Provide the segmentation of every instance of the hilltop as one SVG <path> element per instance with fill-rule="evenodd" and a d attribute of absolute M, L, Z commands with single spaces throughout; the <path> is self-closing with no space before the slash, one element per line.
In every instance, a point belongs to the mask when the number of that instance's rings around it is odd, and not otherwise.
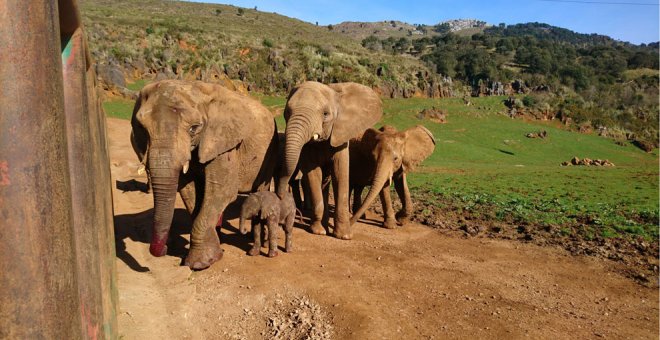
<path fill-rule="evenodd" d="M 374 36 L 381 39 L 385 39 L 390 37 L 395 38 L 407 37 L 411 39 L 415 39 L 423 37 L 432 37 L 444 34 L 450 32 L 460 35 L 469 36 L 473 34 L 480 33 L 486 28 L 490 26 L 486 22 L 474 19 L 455 19 L 441 22 L 435 25 L 412 24 L 395 20 L 372 22 L 344 22 L 334 25 L 334 30 L 341 33 L 349 36 L 360 41 L 370 36 Z"/>

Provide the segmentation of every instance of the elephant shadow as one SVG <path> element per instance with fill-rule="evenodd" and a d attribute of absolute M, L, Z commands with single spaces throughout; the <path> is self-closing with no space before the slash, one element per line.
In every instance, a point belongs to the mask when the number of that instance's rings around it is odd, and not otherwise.
<path fill-rule="evenodd" d="M 149 192 L 149 188 L 147 183 L 138 181 L 134 179 L 131 179 L 126 181 L 122 181 L 116 180 L 116 188 L 121 191 L 124 192 L 128 192 L 139 191 L 145 193 Z"/>
<path fill-rule="evenodd" d="M 114 215 L 114 230 L 115 236 L 116 256 L 132 269 L 138 272 L 146 272 L 150 269 L 141 265 L 135 257 L 127 251 L 125 239 L 129 239 L 135 242 L 149 244 L 152 236 L 153 213 L 153 209 L 149 209 L 142 212 L 132 214 Z M 192 221 L 188 212 L 184 209 L 175 209 L 168 242 L 168 255 L 179 257 L 183 260 L 187 252 L 186 246 L 190 243 L 182 235 L 190 233 Z"/>

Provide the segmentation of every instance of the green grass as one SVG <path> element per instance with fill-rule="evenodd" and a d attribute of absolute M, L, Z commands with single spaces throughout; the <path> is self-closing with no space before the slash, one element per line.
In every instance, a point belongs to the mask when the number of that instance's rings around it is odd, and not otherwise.
<path fill-rule="evenodd" d="M 437 141 L 436 150 L 409 179 L 412 190 L 429 192 L 470 210 L 488 206 L 495 218 L 511 220 L 517 223 L 531 223 L 557 225 L 585 224 L 595 232 L 606 237 L 634 234 L 652 238 L 658 237 L 658 151 L 648 154 L 630 145 L 621 146 L 606 138 L 576 133 L 561 129 L 556 122 L 528 122 L 496 114 L 504 111 L 503 97 L 471 98 L 473 106 L 465 106 L 460 99 L 431 100 L 427 99 L 385 100 L 385 114 L 383 123 L 403 128 L 423 124 L 432 131 Z M 448 112 L 448 122 L 444 124 L 418 120 L 415 116 L 421 109 L 435 105 Z M 574 158 L 610 159 L 617 167 L 560 167 L 561 162 Z M 545 129 L 548 133 L 547 139 L 528 139 L 524 134 Z"/>
<path fill-rule="evenodd" d="M 143 79 L 139 79 L 137 80 L 136 80 L 132 83 L 128 83 L 126 87 L 131 90 L 134 91 L 140 91 L 148 82 L 147 80 Z"/>
<path fill-rule="evenodd" d="M 658 149 L 648 154 L 631 145 L 621 146 L 606 138 L 564 130 L 557 122 L 524 121 L 519 119 L 511 119 L 499 113 L 505 112 L 504 97 L 471 98 L 472 106 L 465 106 L 461 99 L 384 99 L 384 116 L 381 123 L 393 125 L 400 129 L 422 124 L 432 131 L 437 141 L 435 152 L 408 178 L 413 192 L 426 193 L 425 198 L 438 205 L 449 205 L 464 212 L 478 216 L 524 224 L 552 225 L 568 235 L 577 227 L 587 230 L 587 235 L 599 235 L 604 237 L 635 236 L 658 239 L 658 161 Z M 114 99 L 103 104 L 108 116 L 129 119 L 133 105 L 132 101 Z M 609 159 L 616 167 L 560 167 L 561 162 L 574 158 Z M 433 105 L 448 112 L 446 125 L 416 119 L 418 112 Z M 284 97 L 256 96 L 270 109 L 284 107 Z M 546 139 L 528 139 L 525 134 L 543 129 L 549 133 Z M 279 131 L 285 128 L 283 116 L 276 117 Z"/>
<path fill-rule="evenodd" d="M 129 120 L 131 117 L 134 104 L 134 101 L 121 98 L 114 98 L 107 100 L 103 103 L 103 108 L 107 116 L 115 118 L 125 119 Z"/>

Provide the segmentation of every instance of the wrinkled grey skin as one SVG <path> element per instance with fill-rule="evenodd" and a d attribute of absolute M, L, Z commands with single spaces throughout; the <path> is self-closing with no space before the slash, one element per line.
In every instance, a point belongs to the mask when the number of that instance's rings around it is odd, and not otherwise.
<path fill-rule="evenodd" d="M 252 230 L 254 238 L 254 245 L 247 255 L 254 256 L 260 254 L 261 244 L 261 233 L 263 228 L 268 227 L 269 257 L 274 257 L 278 255 L 277 246 L 277 238 L 276 233 L 278 225 L 282 225 L 285 232 L 285 252 L 292 252 L 292 233 L 296 212 L 296 207 L 293 196 L 290 192 L 286 192 L 281 200 L 274 192 L 261 191 L 256 193 L 250 194 L 244 202 L 241 208 L 239 227 L 240 233 L 247 234 L 247 228 L 245 222 L 246 219 L 251 219 Z"/>

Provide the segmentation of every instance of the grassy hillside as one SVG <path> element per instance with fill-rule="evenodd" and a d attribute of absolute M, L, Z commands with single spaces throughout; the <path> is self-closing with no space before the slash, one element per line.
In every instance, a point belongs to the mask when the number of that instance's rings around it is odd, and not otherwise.
<path fill-rule="evenodd" d="M 418 59 L 375 53 L 362 47 L 358 41 L 329 29 L 274 13 L 224 5 L 158 0 L 136 1 L 87 0 L 81 3 L 83 19 L 89 33 L 90 45 L 94 58 L 98 63 L 117 65 L 131 79 L 151 79 L 159 75 L 169 78 L 216 80 L 220 77 L 240 80 L 249 91 L 285 94 L 297 83 L 303 80 L 316 80 L 324 82 L 353 81 L 394 90 L 398 94 L 414 92 L 437 80 L 435 75 Z"/>

